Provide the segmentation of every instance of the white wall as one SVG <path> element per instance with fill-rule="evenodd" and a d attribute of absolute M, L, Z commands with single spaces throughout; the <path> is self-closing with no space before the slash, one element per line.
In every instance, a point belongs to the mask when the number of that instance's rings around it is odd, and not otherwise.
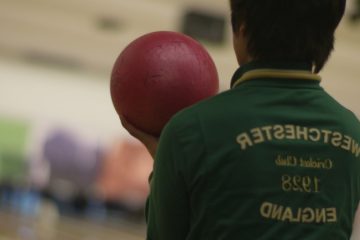
<path fill-rule="evenodd" d="M 124 130 L 122 129 L 112 105 L 109 90 L 109 81 L 106 77 L 94 76 L 77 72 L 64 72 L 57 70 L 44 68 L 44 67 L 28 65 L 17 62 L 7 62 L 1 58 L 0 63 L 0 116 L 3 115 L 27 120 L 35 126 L 41 126 L 47 128 L 55 127 L 59 126 L 74 129 L 80 133 L 90 137 L 106 140 L 110 138 L 115 138 L 124 134 Z"/>

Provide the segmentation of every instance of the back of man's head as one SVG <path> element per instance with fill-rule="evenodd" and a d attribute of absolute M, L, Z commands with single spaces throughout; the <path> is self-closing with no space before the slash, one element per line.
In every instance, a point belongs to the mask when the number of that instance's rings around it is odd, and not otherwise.
<path fill-rule="evenodd" d="M 232 28 L 234 33 L 238 33 L 241 25 L 244 24 L 245 32 L 248 42 L 247 48 L 250 55 L 255 59 L 260 60 L 283 61 L 307 61 L 313 64 L 315 72 L 319 72 L 323 67 L 329 57 L 334 45 L 334 33 L 344 13 L 346 0 L 230 0 Z"/>

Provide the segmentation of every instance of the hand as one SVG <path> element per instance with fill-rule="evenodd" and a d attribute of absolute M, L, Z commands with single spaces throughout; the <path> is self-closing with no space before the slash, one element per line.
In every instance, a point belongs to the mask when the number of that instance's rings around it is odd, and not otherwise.
<path fill-rule="evenodd" d="M 131 124 L 126 120 L 124 116 L 120 115 L 120 120 L 122 125 L 129 133 L 131 135 L 136 138 L 143 143 L 153 158 L 154 160 L 155 158 L 158 142 L 158 138 L 151 135 L 140 130 Z"/>

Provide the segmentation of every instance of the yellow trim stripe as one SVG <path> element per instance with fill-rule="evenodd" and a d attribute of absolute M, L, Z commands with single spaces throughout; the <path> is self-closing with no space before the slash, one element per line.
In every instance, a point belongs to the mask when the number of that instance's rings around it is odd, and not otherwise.
<path fill-rule="evenodd" d="M 256 70 L 252 70 L 247 72 L 239 79 L 233 84 L 233 88 L 234 87 L 245 81 L 256 78 L 284 78 L 310 80 L 321 81 L 321 77 L 309 71 L 293 70 L 289 70 L 267 69 L 258 69 Z"/>

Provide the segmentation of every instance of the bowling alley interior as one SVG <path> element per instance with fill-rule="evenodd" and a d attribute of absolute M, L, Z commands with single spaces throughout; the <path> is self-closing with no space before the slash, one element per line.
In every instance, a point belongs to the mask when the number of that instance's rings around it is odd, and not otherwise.
<path fill-rule="evenodd" d="M 133 40 L 147 33 L 158 31 L 172 31 L 184 33 L 200 42 L 210 54 L 216 66 L 220 82 L 220 91 L 229 90 L 231 77 L 238 66 L 233 50 L 228 1 L 208 0 L 68 0 L 58 1 L 36 0 L 0 0 L 0 224 L 0 240 L 134 240 L 145 239 L 146 225 L 144 210 L 149 189 L 148 179 L 153 167 L 153 160 L 143 145 L 128 134 L 121 124 L 112 102 L 110 94 L 110 78 L 113 65 L 120 52 Z M 348 0 L 345 15 L 336 33 L 335 50 L 321 75 L 322 79 L 321 85 L 338 101 L 360 117 L 360 0 Z M 352 239 L 360 239 L 360 220 L 355 228 Z"/>

